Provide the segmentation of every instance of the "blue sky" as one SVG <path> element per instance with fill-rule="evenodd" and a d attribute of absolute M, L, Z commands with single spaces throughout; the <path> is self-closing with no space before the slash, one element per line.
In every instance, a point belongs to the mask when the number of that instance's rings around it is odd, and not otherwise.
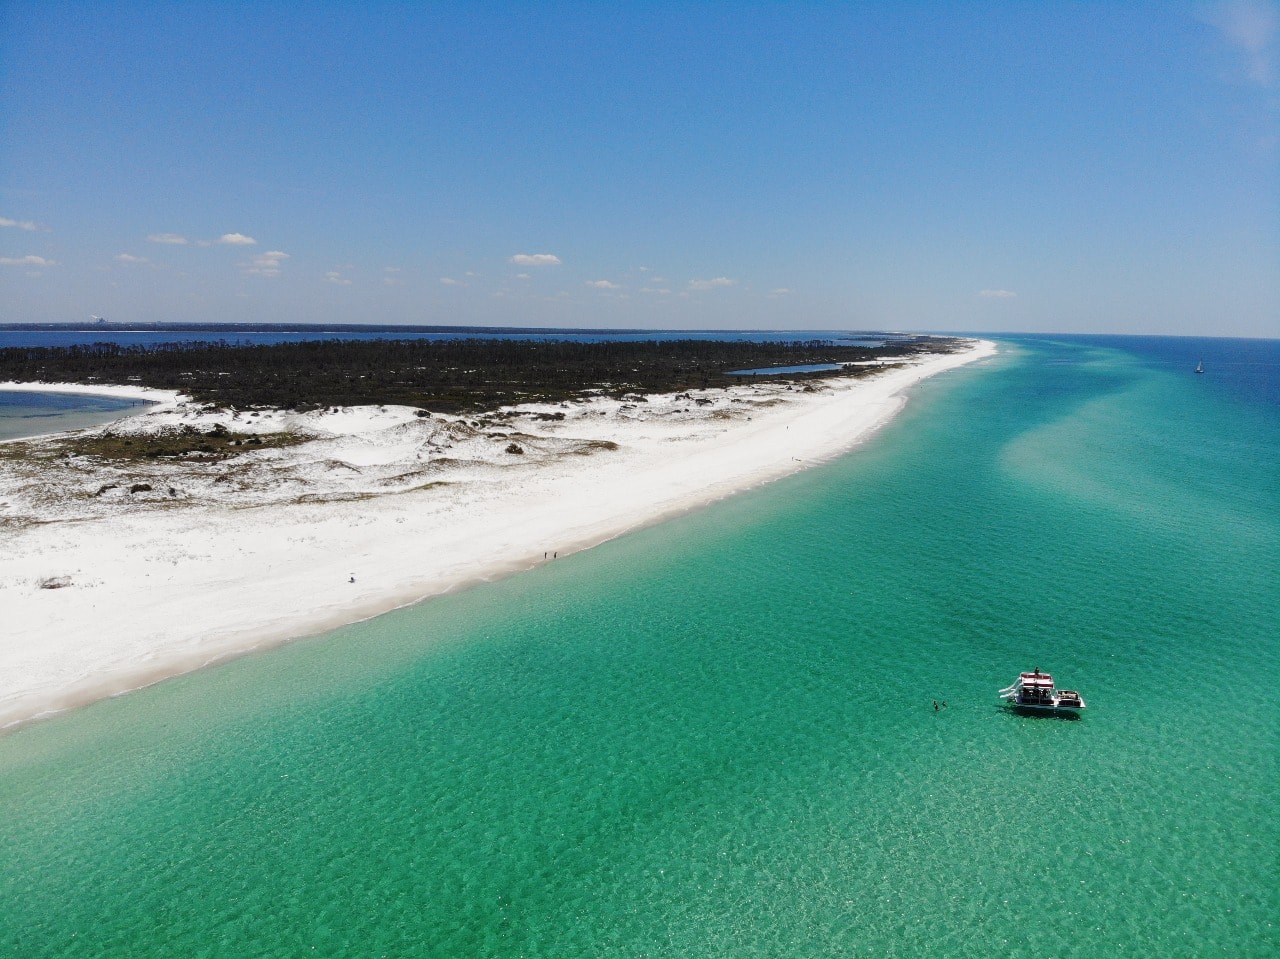
<path fill-rule="evenodd" d="M 0 2 L 0 322 L 165 321 L 424 323 L 584 327 L 1078 331 L 1280 337 L 1280 6 L 1260 0 L 1202 3 L 210 3 Z"/>

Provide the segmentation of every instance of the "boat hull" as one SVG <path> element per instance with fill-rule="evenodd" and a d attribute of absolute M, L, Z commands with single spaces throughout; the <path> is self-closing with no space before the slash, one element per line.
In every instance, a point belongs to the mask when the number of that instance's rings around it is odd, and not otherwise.
<path fill-rule="evenodd" d="M 1073 718 L 1080 718 L 1085 707 L 1073 705 L 1050 705 L 1026 703 L 1019 703 L 1015 701 L 1009 701 L 1007 705 L 1015 711 L 1027 714 L 1065 716 Z"/>

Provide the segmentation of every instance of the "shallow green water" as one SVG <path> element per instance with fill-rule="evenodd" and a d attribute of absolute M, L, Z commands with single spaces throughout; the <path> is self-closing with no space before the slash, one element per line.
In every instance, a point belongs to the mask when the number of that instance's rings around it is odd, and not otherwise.
<path fill-rule="evenodd" d="M 1186 374 L 1169 341 L 1073 341 L 1020 340 L 996 361 L 924 383 L 906 412 L 870 444 L 836 463 L 535 571 L 36 725 L 0 740 L 0 956 L 1060 956 L 1271 956 L 1277 953 L 1280 748 L 1276 625 L 1280 620 L 1280 423 L 1266 397 Z M 1000 709 L 994 691 L 1035 665 L 1085 693 L 1090 709 L 1080 721 L 1015 716 Z"/>

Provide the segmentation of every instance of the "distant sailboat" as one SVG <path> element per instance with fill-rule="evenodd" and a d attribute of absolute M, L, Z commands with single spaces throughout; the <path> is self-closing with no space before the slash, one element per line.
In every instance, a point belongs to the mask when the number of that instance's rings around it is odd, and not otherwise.
<path fill-rule="evenodd" d="M 1198 374 L 1203 374 L 1204 372 L 1203 363 L 1203 359 L 1198 364 L 1194 372 Z"/>

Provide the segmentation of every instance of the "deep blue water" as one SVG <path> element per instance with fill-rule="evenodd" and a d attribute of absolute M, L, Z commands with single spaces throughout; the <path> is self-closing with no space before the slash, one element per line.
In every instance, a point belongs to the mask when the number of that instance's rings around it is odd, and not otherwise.
<path fill-rule="evenodd" d="M 1028 342 L 1040 341 L 1099 345 L 1126 351 L 1147 368 L 1179 375 L 1192 370 L 1203 360 L 1205 370 L 1201 387 L 1212 393 L 1233 397 L 1248 407 L 1275 408 L 1280 406 L 1280 340 L 1232 338 L 1123 336 L 1064 336 L 1031 338 Z"/>

